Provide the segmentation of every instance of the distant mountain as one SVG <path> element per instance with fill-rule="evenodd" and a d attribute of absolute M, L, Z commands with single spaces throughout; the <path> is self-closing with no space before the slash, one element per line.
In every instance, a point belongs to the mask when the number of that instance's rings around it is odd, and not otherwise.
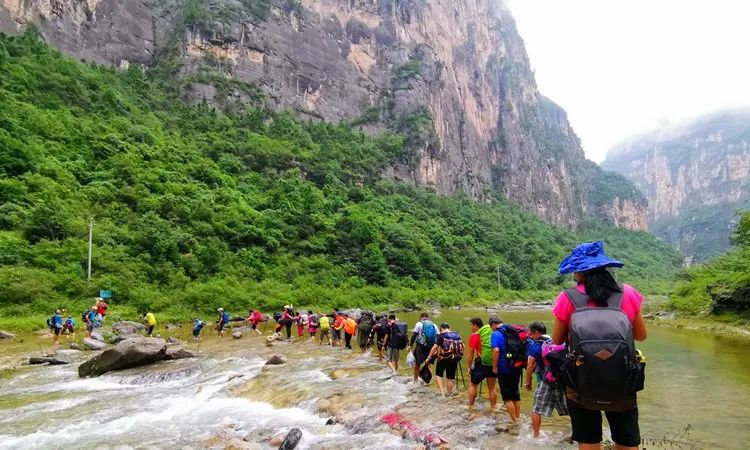
<path fill-rule="evenodd" d="M 736 219 L 736 210 L 750 209 L 750 108 L 709 114 L 679 127 L 665 128 L 633 138 L 617 146 L 610 151 L 602 168 L 620 173 L 636 184 L 648 199 L 648 219 L 652 232 L 675 245 L 687 255 L 698 261 L 724 252 L 729 247 L 729 238 Z"/>

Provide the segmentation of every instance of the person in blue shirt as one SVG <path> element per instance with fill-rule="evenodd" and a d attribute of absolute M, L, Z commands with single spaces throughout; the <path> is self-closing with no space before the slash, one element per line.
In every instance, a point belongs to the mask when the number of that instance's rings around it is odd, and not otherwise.
<path fill-rule="evenodd" d="M 62 317 L 61 312 L 58 308 L 54 314 L 51 321 L 51 327 L 54 334 L 53 340 L 55 344 L 59 344 L 59 336 L 62 331 L 63 325 Z"/>
<path fill-rule="evenodd" d="M 198 318 L 194 318 L 194 326 L 192 331 L 193 339 L 196 340 L 200 339 L 200 335 L 201 331 L 204 326 L 204 322 Z"/>
<path fill-rule="evenodd" d="M 97 314 L 96 307 L 91 307 L 85 315 L 87 332 L 86 336 L 90 338 L 93 330 L 96 319 Z"/>
<path fill-rule="evenodd" d="M 507 351 L 506 344 L 506 338 L 503 330 L 506 325 L 502 325 L 494 331 L 491 337 L 491 344 L 493 355 L 493 372 L 498 375 L 501 396 L 512 423 L 516 424 L 520 416 L 521 407 L 519 386 L 522 369 L 513 367 L 509 363 L 505 355 Z"/>

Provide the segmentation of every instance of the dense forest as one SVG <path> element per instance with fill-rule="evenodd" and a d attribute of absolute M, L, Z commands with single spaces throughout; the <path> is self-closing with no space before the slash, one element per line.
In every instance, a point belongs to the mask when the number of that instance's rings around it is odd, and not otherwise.
<path fill-rule="evenodd" d="M 147 308 L 169 319 L 185 319 L 197 312 L 208 315 L 220 305 L 239 315 L 251 306 L 267 310 L 281 305 L 385 307 L 389 305 L 494 303 L 515 299 L 548 299 L 567 281 L 555 272 L 560 260 L 578 241 L 602 239 L 609 254 L 627 263 L 617 276 L 648 291 L 663 291 L 680 264 L 680 254 L 648 233 L 609 228 L 593 218 L 583 230 L 573 231 L 552 227 L 495 194 L 493 202 L 482 205 L 460 195 L 445 197 L 419 186 L 388 180 L 382 175 L 393 163 L 414 157 L 400 134 L 388 132 L 372 136 L 354 130 L 351 124 L 301 123 L 290 114 L 238 104 L 220 111 L 206 104 L 188 105 L 180 99 L 180 87 L 158 72 L 136 67 L 123 71 L 82 63 L 60 55 L 31 30 L 18 37 L 0 36 L 0 311 L 0 326 L 22 317 L 45 317 L 57 306 L 78 312 L 90 304 L 97 289 L 112 289 L 114 313 L 129 316 Z M 93 279 L 85 280 L 89 220 L 94 220 Z"/>
<path fill-rule="evenodd" d="M 732 236 L 733 248 L 728 252 L 678 274 L 676 286 L 670 300 L 671 306 L 677 310 L 693 314 L 700 314 L 711 313 L 718 315 L 729 312 L 738 313 L 746 319 L 750 319 L 750 211 L 741 214 L 735 231 Z M 735 317 L 731 314 L 730 319 Z"/>

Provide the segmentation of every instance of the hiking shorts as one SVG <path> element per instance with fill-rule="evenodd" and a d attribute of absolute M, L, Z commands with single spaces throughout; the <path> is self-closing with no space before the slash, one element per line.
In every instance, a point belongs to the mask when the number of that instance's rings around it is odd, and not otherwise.
<path fill-rule="evenodd" d="M 54 327 L 53 331 L 55 335 L 59 335 L 62 331 L 62 327 Z"/>
<path fill-rule="evenodd" d="M 449 359 L 442 359 L 437 362 L 435 372 L 437 377 L 443 377 L 445 373 L 446 378 L 450 380 L 455 380 L 459 360 Z"/>
<path fill-rule="evenodd" d="M 394 348 L 389 346 L 386 350 L 386 361 L 390 362 L 394 361 L 398 361 L 400 356 L 400 349 Z"/>
<path fill-rule="evenodd" d="M 533 396 L 533 412 L 542 416 L 547 417 L 551 416 L 555 408 L 560 416 L 564 416 L 569 415 L 565 387 L 560 387 L 556 388 L 552 387 L 546 382 L 539 382 Z"/>
<path fill-rule="evenodd" d="M 473 368 L 471 369 L 470 374 L 471 383 L 474 385 L 478 385 L 486 378 L 497 378 L 497 374 L 493 373 L 491 366 L 487 366 L 483 364 L 479 363 L 475 363 Z"/>
<path fill-rule="evenodd" d="M 321 329 L 320 332 L 320 339 L 321 343 L 326 338 L 330 339 L 330 329 Z"/>
<path fill-rule="evenodd" d="M 521 374 L 521 370 L 516 370 L 509 373 L 499 373 L 499 380 L 501 397 L 503 401 L 519 401 L 521 400 L 519 387 Z"/>
<path fill-rule="evenodd" d="M 590 410 L 581 407 L 569 398 L 567 404 L 570 415 L 572 430 L 572 439 L 578 443 L 599 444 L 602 440 L 602 415 L 600 411 Z M 614 443 L 622 446 L 633 447 L 639 446 L 641 442 L 638 420 L 638 411 L 637 407 L 623 412 L 605 412 L 611 433 L 611 438 Z"/>
<path fill-rule="evenodd" d="M 332 328 L 332 332 L 333 340 L 339 341 L 340 339 L 341 341 L 341 330 L 333 329 Z"/>
<path fill-rule="evenodd" d="M 217 329 L 219 332 L 223 331 L 225 324 L 224 322 L 219 322 L 217 325 Z"/>

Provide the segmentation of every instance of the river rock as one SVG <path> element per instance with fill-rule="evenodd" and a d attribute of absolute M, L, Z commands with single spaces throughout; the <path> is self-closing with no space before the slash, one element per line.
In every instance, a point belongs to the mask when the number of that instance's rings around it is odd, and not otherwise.
<path fill-rule="evenodd" d="M 29 360 L 29 364 L 34 365 L 43 364 L 56 365 L 60 365 L 69 364 L 69 362 L 57 358 L 51 357 L 30 357 Z"/>
<path fill-rule="evenodd" d="M 167 348 L 166 342 L 160 338 L 132 338 L 124 341 L 81 364 L 78 370 L 80 377 L 97 376 L 113 370 L 119 370 L 153 363 L 164 359 L 166 354 Z"/>
<path fill-rule="evenodd" d="M 302 431 L 298 428 L 292 428 L 287 434 L 281 445 L 279 446 L 279 450 L 293 450 L 297 446 L 299 442 L 302 437 Z"/>
<path fill-rule="evenodd" d="M 175 347 L 168 347 L 165 356 L 164 360 L 176 360 L 181 359 L 192 358 L 196 356 L 183 348 Z"/>
<path fill-rule="evenodd" d="M 272 437 L 270 441 L 269 440 L 269 445 L 272 447 L 278 447 L 282 445 L 285 439 L 287 434 L 282 432 L 283 433 L 279 433 Z"/>
<path fill-rule="evenodd" d="M 81 350 L 71 349 L 61 349 L 56 352 L 57 356 L 68 357 L 72 357 L 77 356 L 81 354 Z"/>
<path fill-rule="evenodd" d="M 287 362 L 287 358 L 285 355 L 281 354 L 274 354 L 266 361 L 265 365 L 277 365 L 286 364 Z"/>
<path fill-rule="evenodd" d="M 166 343 L 171 345 L 176 344 L 180 344 L 181 341 L 177 338 L 173 336 L 171 336 L 167 338 Z"/>
<path fill-rule="evenodd" d="M 145 325 L 136 322 L 128 321 L 120 321 L 112 324 L 112 331 L 119 334 L 123 335 L 136 334 L 141 332 L 145 330 Z"/>
<path fill-rule="evenodd" d="M 90 337 L 95 340 L 102 342 L 106 342 L 105 338 L 98 332 L 92 332 Z"/>
<path fill-rule="evenodd" d="M 0 330 L 0 339 L 13 339 L 17 336 L 15 334 L 2 330 Z"/>
<path fill-rule="evenodd" d="M 242 332 L 237 331 L 233 333 L 232 336 L 235 339 L 241 339 L 243 335 L 242 336 Z"/>
<path fill-rule="evenodd" d="M 81 346 L 77 343 L 73 342 L 69 344 L 70 349 L 76 350 L 80 351 L 81 350 Z"/>
<path fill-rule="evenodd" d="M 102 350 L 104 349 L 106 345 L 104 342 L 100 341 L 90 338 L 84 338 L 83 341 L 83 345 L 93 350 Z"/>
<path fill-rule="evenodd" d="M 165 329 L 168 330 L 173 330 L 178 329 L 183 325 L 179 324 L 175 324 L 169 323 L 165 325 Z"/>

